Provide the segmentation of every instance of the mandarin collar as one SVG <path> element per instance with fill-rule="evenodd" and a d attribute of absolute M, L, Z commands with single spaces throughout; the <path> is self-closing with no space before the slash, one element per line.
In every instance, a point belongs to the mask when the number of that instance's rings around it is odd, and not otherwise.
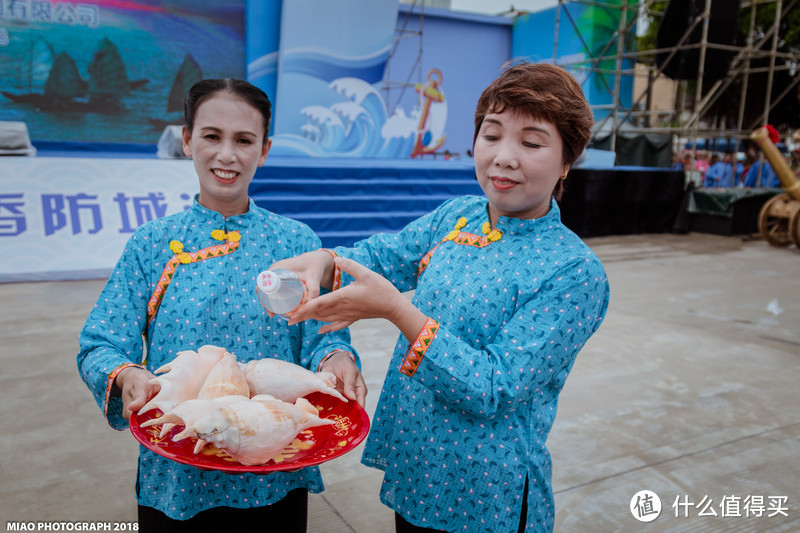
<path fill-rule="evenodd" d="M 550 207 L 549 211 L 544 216 L 534 219 L 523 219 L 504 216 L 499 216 L 496 229 L 508 235 L 526 235 L 539 233 L 551 226 L 560 222 L 560 210 L 555 199 L 551 198 Z M 489 220 L 488 213 L 488 198 L 484 210 L 487 222 Z"/>
<path fill-rule="evenodd" d="M 226 217 L 216 211 L 207 208 L 198 203 L 199 194 L 196 194 L 191 208 L 192 214 L 203 221 L 213 225 L 223 226 L 238 225 L 246 225 L 254 216 L 256 205 L 252 198 L 248 198 L 248 211 L 242 214 Z"/>

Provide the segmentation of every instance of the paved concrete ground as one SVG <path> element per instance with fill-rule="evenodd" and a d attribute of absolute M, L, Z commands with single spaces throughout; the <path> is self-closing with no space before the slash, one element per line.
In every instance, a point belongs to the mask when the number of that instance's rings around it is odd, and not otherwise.
<path fill-rule="evenodd" d="M 688 532 L 800 531 L 800 249 L 777 249 L 760 240 L 692 234 L 607 237 L 587 241 L 606 264 L 613 295 L 606 321 L 580 355 L 560 400 L 558 416 L 548 444 L 553 456 L 557 532 L 671 531 Z M 0 529 L 9 521 L 135 521 L 133 490 L 137 444 L 129 433 L 112 431 L 106 424 L 76 371 L 77 334 L 104 282 L 96 281 L 0 284 Z M 377 501 L 380 473 L 359 464 L 360 449 L 322 466 L 327 490 L 310 498 L 310 533 L 377 533 L 393 531 L 391 513 Z M 397 330 L 382 321 L 373 319 L 353 326 L 354 345 L 360 350 L 370 391 L 368 411 L 372 414 Z M 634 493 L 644 489 L 656 492 L 662 500 L 661 517 L 648 524 L 636 522 L 628 508 Z M 763 498 L 763 513 L 759 518 L 756 505 L 745 510 L 745 501 L 757 503 Z"/>

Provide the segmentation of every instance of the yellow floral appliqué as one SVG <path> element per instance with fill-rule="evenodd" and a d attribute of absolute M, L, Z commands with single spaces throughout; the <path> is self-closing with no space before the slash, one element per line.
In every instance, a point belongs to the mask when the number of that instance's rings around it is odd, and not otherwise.
<path fill-rule="evenodd" d="M 499 241 L 502 237 L 503 233 L 496 229 L 492 229 L 490 224 L 487 220 L 482 226 L 482 232 L 487 235 L 487 241 L 494 242 Z"/>
<path fill-rule="evenodd" d="M 151 322 L 156 315 L 169 285 L 178 270 L 178 266 L 220 257 L 234 252 L 240 248 L 239 242 L 241 237 L 238 231 L 232 231 L 227 234 L 222 230 L 213 230 L 210 235 L 217 241 L 228 239 L 226 242 L 208 247 L 192 252 L 185 252 L 183 243 L 177 240 L 169 241 L 169 248 L 174 255 L 167 261 L 157 284 L 147 304 L 147 324 Z"/>
<path fill-rule="evenodd" d="M 226 240 L 230 242 L 236 242 L 240 241 L 241 237 L 239 231 L 232 231 L 227 233 L 220 229 L 211 231 L 211 237 L 217 241 L 221 241 Z"/>
<path fill-rule="evenodd" d="M 486 240 L 490 242 L 494 242 L 498 241 L 502 238 L 503 234 L 502 232 L 496 229 L 492 229 L 489 221 L 483 223 L 482 228 L 483 233 L 487 235 Z M 468 222 L 465 217 L 461 217 L 458 221 L 453 231 L 449 232 L 447 236 L 442 240 L 449 241 L 453 241 L 459 237 L 460 231 Z"/>
<path fill-rule="evenodd" d="M 482 236 L 468 232 L 461 232 L 460 230 L 467 225 L 468 221 L 465 217 L 460 217 L 457 222 L 453 230 L 443 237 L 442 240 L 426 253 L 420 261 L 417 271 L 417 277 L 427 268 L 435 251 L 439 246 L 439 244 L 449 241 L 453 242 L 458 245 L 462 245 L 471 246 L 479 248 L 487 246 L 492 243 L 501 240 L 504 233 L 496 229 L 492 229 L 490 222 L 485 222 L 482 227 L 483 233 L 489 235 Z"/>
<path fill-rule="evenodd" d="M 169 244 L 170 250 L 174 253 L 177 260 L 182 264 L 190 264 L 193 260 L 191 254 L 184 252 L 184 245 L 180 241 L 172 240 Z M 226 240 L 231 243 L 239 242 L 241 239 L 241 234 L 237 231 L 232 231 L 227 233 L 220 229 L 211 231 L 211 235 L 213 239 L 220 241 Z"/>

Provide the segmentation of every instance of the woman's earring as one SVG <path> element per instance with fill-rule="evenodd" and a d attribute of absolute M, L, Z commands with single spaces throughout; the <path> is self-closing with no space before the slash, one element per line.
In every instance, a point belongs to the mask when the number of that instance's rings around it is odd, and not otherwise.
<path fill-rule="evenodd" d="M 560 180 L 565 180 L 567 176 L 566 172 L 565 174 L 559 177 Z"/>

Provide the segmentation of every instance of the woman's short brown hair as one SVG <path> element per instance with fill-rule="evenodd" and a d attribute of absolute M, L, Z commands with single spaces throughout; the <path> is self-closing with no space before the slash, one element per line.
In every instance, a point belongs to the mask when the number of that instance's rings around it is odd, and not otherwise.
<path fill-rule="evenodd" d="M 482 92 L 477 104 L 475 114 L 475 129 L 473 147 L 483 121 L 487 114 L 500 113 L 509 110 L 554 124 L 559 132 L 563 142 L 562 160 L 565 165 L 571 166 L 582 153 L 590 140 L 593 121 L 593 114 L 580 86 L 572 76 L 561 67 L 543 63 L 521 63 L 511 65 Z"/>

